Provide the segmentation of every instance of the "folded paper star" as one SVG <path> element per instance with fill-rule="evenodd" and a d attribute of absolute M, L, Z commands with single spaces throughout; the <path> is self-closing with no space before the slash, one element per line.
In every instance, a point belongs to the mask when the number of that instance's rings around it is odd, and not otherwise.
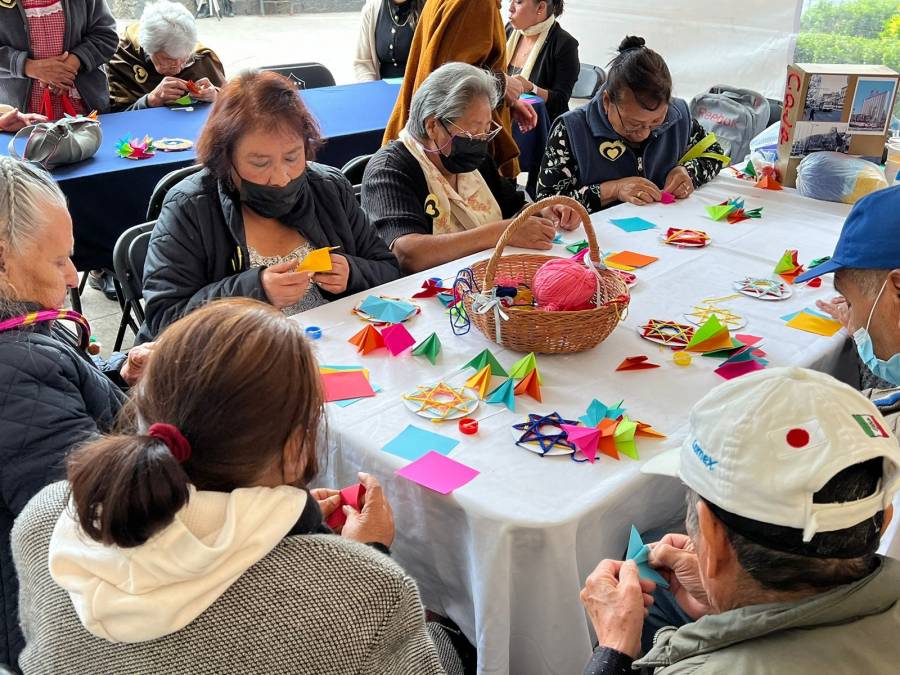
<path fill-rule="evenodd" d="M 598 426 L 603 419 L 618 419 L 626 411 L 622 408 L 623 400 L 611 407 L 607 406 L 599 400 L 594 399 L 589 406 L 585 415 L 579 418 L 581 422 L 587 426 L 594 427 Z"/>
<path fill-rule="evenodd" d="M 432 386 L 419 385 L 415 393 L 402 396 L 407 400 L 420 404 L 419 412 L 423 412 L 438 419 L 445 419 L 457 413 L 468 413 L 475 399 L 466 395 L 463 389 L 455 389 L 442 382 Z"/>
<path fill-rule="evenodd" d="M 791 292 L 789 288 L 785 283 L 771 279 L 746 277 L 743 279 L 735 282 L 735 287 L 742 293 L 752 297 L 768 300 L 779 300 L 784 299 L 790 296 Z"/>
<path fill-rule="evenodd" d="M 486 366 L 490 366 L 492 375 L 501 376 L 507 376 L 507 372 L 503 368 L 490 350 L 485 349 L 462 367 L 465 368 L 473 368 L 479 371 Z"/>
<path fill-rule="evenodd" d="M 465 382 L 465 386 L 478 392 L 479 398 L 484 399 L 488 388 L 491 382 L 491 369 L 490 365 L 486 365 Z"/>
<path fill-rule="evenodd" d="M 542 449 L 540 454 L 544 455 L 556 446 L 568 449 L 573 451 L 577 449 L 575 445 L 567 440 L 567 434 L 562 428 L 562 424 L 575 425 L 576 421 L 564 419 L 555 411 L 554 413 L 544 416 L 530 413 L 526 422 L 513 425 L 513 428 L 524 432 L 515 444 L 520 445 L 528 443 L 535 443 Z M 548 428 L 560 430 L 557 433 L 545 434 L 541 429 Z"/>
<path fill-rule="evenodd" d="M 130 139 L 126 138 L 120 139 L 116 144 L 116 152 L 120 157 L 135 160 L 149 159 L 155 155 L 155 149 L 153 144 L 153 140 L 150 136 L 146 136 L 141 140 L 134 138 Z"/>
<path fill-rule="evenodd" d="M 436 363 L 436 359 L 442 348 L 440 341 L 436 333 L 433 333 L 413 349 L 412 354 L 416 356 L 425 356 L 434 366 Z"/>
<path fill-rule="evenodd" d="M 521 359 L 513 364 L 509 371 L 509 377 L 517 379 L 521 379 L 525 377 L 533 371 L 537 371 L 537 361 L 535 353 L 531 352 Z M 538 381 L 543 384 L 543 379 L 538 371 Z"/>
<path fill-rule="evenodd" d="M 295 270 L 297 272 L 303 272 L 305 271 L 314 273 L 321 272 L 328 272 L 332 270 L 332 261 L 329 252 L 340 247 L 335 246 L 333 247 L 326 247 L 310 251 L 300 262 Z"/>
<path fill-rule="evenodd" d="M 537 369 L 533 369 L 519 382 L 514 391 L 515 395 L 527 395 L 539 402 L 542 402 L 539 374 Z"/>
<path fill-rule="evenodd" d="M 349 339 L 348 342 L 357 346 L 357 352 L 365 355 L 375 350 L 386 346 L 383 336 L 373 325 L 369 324 L 364 328 Z"/>
<path fill-rule="evenodd" d="M 448 289 L 444 288 L 441 283 L 432 279 L 428 279 L 422 284 L 422 288 L 423 289 L 411 296 L 416 299 L 421 298 L 427 298 L 434 297 L 442 293 L 447 292 Z"/>
<path fill-rule="evenodd" d="M 382 335 L 385 345 L 393 356 L 397 356 L 411 347 L 417 342 L 402 323 L 395 323 L 382 329 Z"/>
<path fill-rule="evenodd" d="M 770 190 L 783 190 L 782 186 L 776 177 L 776 173 L 773 167 L 763 167 L 762 173 L 755 185 L 759 188 Z"/>
<path fill-rule="evenodd" d="M 561 428 L 566 434 L 567 438 L 581 453 L 587 461 L 593 464 L 595 461 L 599 446 L 600 440 L 603 434 L 602 430 L 596 427 L 575 426 L 573 425 L 563 424 Z"/>
<path fill-rule="evenodd" d="M 682 347 L 686 346 L 693 336 L 695 327 L 671 321 L 664 321 L 651 319 L 639 328 L 641 336 L 658 343 L 673 347 Z"/>
<path fill-rule="evenodd" d="M 349 506 L 358 511 L 361 510 L 363 500 L 366 490 L 364 485 L 360 483 L 343 489 L 339 491 L 340 503 L 327 519 L 326 523 L 332 530 L 336 530 L 344 525 L 346 521 L 346 516 L 343 511 L 343 506 Z"/>
<path fill-rule="evenodd" d="M 487 396 L 485 402 L 489 404 L 504 404 L 510 411 L 515 411 L 515 381 L 511 378 L 509 378 Z"/>
<path fill-rule="evenodd" d="M 626 560 L 632 560 L 637 564 L 639 576 L 644 579 L 651 581 L 664 588 L 668 588 L 670 584 L 656 570 L 649 565 L 649 559 L 650 547 L 644 544 L 636 528 L 632 525 L 626 555 Z"/>
<path fill-rule="evenodd" d="M 762 219 L 762 207 L 759 208 L 748 210 L 742 208 L 734 211 L 727 215 L 727 219 L 729 223 L 734 224 L 751 219 Z"/>
<path fill-rule="evenodd" d="M 400 323 L 406 320 L 415 313 L 417 308 L 413 304 L 389 298 L 382 297 L 378 297 L 370 295 L 358 306 L 357 310 L 363 313 L 372 319 L 381 323 Z"/>
<path fill-rule="evenodd" d="M 703 247 L 709 244 L 710 238 L 706 232 L 699 230 L 672 228 L 668 228 L 664 241 L 664 243 L 680 247 Z"/>
<path fill-rule="evenodd" d="M 702 353 L 724 349 L 732 347 L 732 340 L 728 328 L 721 323 L 714 313 L 702 326 L 698 327 L 691 339 L 685 348 L 686 351 L 698 353 Z"/>
<path fill-rule="evenodd" d="M 744 174 L 749 177 L 755 178 L 757 177 L 757 173 L 753 164 L 749 159 L 746 164 L 741 171 Z"/>
<path fill-rule="evenodd" d="M 779 275 L 787 284 L 793 284 L 795 278 L 804 272 L 804 268 L 798 261 L 798 251 L 795 249 L 787 249 L 777 263 L 774 270 L 775 274 Z"/>
<path fill-rule="evenodd" d="M 723 204 L 719 205 L 706 206 L 706 210 L 708 215 L 712 220 L 717 221 L 723 220 L 731 213 L 736 210 L 735 207 L 729 204 Z"/>
<path fill-rule="evenodd" d="M 635 370 L 652 369 L 660 367 L 659 364 L 649 362 L 649 357 L 645 355 L 626 357 L 619 365 L 615 371 Z"/>

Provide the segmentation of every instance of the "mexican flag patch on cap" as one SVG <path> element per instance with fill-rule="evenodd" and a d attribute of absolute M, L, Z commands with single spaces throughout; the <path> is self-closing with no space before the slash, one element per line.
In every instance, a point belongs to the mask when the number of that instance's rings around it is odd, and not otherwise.
<path fill-rule="evenodd" d="M 878 422 L 874 416 L 870 415 L 852 415 L 853 419 L 858 423 L 863 430 L 868 436 L 873 438 L 880 437 L 887 438 L 888 434 L 882 425 Z"/>

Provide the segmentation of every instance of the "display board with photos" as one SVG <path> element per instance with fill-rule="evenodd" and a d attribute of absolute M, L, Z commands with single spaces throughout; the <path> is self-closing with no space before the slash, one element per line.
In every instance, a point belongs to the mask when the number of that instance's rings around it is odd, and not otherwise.
<path fill-rule="evenodd" d="M 900 76 L 897 72 L 884 66 L 836 64 L 792 64 L 788 68 L 779 143 L 779 154 L 777 168 L 784 185 L 795 186 L 797 166 L 804 157 L 815 152 L 826 151 L 840 152 L 864 157 L 880 163 L 889 129 Z"/>

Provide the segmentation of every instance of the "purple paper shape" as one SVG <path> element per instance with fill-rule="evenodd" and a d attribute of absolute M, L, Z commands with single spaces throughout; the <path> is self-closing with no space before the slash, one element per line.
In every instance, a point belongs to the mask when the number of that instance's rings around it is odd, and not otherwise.
<path fill-rule="evenodd" d="M 474 469 L 434 451 L 430 451 L 419 459 L 396 471 L 396 474 L 441 494 L 447 494 L 468 483 L 478 475 L 479 471 Z"/>

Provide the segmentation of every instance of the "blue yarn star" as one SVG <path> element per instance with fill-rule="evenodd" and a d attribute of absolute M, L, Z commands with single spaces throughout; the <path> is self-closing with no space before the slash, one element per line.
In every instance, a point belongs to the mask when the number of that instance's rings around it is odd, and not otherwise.
<path fill-rule="evenodd" d="M 575 445 L 567 440 L 567 433 L 561 429 L 561 424 L 577 425 L 577 421 L 562 419 L 559 413 L 555 412 L 549 415 L 543 416 L 536 414 L 528 414 L 528 421 L 513 425 L 514 429 L 521 430 L 525 432 L 515 444 L 520 445 L 530 442 L 536 442 L 541 449 L 542 456 L 551 450 L 556 444 L 573 450 L 577 449 Z M 544 434 L 540 431 L 543 426 L 549 426 L 560 430 L 558 434 Z"/>

